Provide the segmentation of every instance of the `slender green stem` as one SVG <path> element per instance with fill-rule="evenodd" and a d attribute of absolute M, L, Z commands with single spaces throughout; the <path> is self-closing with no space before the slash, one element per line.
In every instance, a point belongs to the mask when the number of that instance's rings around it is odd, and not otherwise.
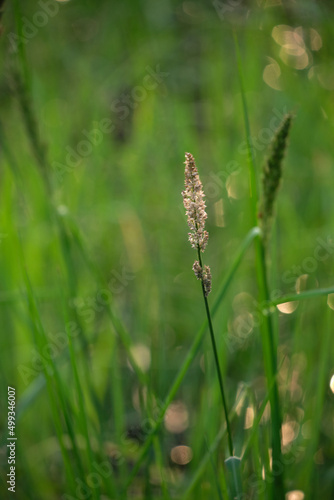
<path fill-rule="evenodd" d="M 227 432 L 227 427 L 223 425 L 210 446 L 207 452 L 203 457 L 199 465 L 194 473 L 191 478 L 191 480 L 182 496 L 183 500 L 185 500 L 192 494 L 193 496 L 193 491 L 196 485 L 203 474 L 211 456 L 215 453 L 222 440 Z M 240 391 L 229 413 L 229 418 L 231 422 L 237 415 L 236 410 L 239 406 L 243 404 L 246 396 L 246 387 L 242 386 Z"/>
<path fill-rule="evenodd" d="M 128 480 L 125 485 L 125 491 L 129 487 L 133 480 L 136 476 L 150 448 L 154 438 L 162 423 L 167 409 L 170 404 L 173 400 L 190 366 L 197 354 L 207 328 L 207 321 L 205 321 L 197 333 L 185 359 L 178 373 L 177 374 L 160 410 L 159 414 L 153 427 L 142 448 L 136 463 L 129 474 Z M 214 317 L 240 264 L 244 255 L 252 242 L 259 233 L 259 228 L 255 227 L 250 230 L 243 241 L 237 254 L 233 261 L 231 266 L 227 272 L 226 276 L 212 308 L 212 316 Z"/>
<path fill-rule="evenodd" d="M 284 473 L 282 461 L 281 446 L 281 420 L 278 389 L 276 376 L 277 370 L 276 354 L 277 350 L 274 339 L 272 321 L 270 315 L 264 315 L 264 320 L 261 327 L 262 339 L 264 355 L 264 364 L 267 381 L 268 391 L 273 383 L 273 389 L 270 394 L 270 402 L 272 413 L 272 453 L 273 463 L 277 463 L 281 464 L 281 473 L 274 476 L 274 482 L 272 488 L 272 498 L 276 500 L 282 500 L 284 497 L 284 484 L 283 477 Z M 233 31 L 237 63 L 239 83 L 241 93 L 246 137 L 248 153 L 251 213 L 253 225 L 257 225 L 257 207 L 258 195 L 254 153 L 250 140 L 250 128 L 246 97 L 245 92 L 241 58 L 237 34 Z M 265 250 L 262 234 L 255 241 L 257 281 L 258 283 L 260 303 L 270 301 L 270 297 L 267 280 Z"/>
<path fill-rule="evenodd" d="M 222 400 L 224 411 L 225 416 L 228 439 L 229 451 L 231 456 L 233 456 L 233 445 L 232 436 L 228 414 L 227 403 L 224 389 L 222 376 L 220 367 L 218 354 L 217 347 L 214 334 L 210 310 L 204 286 L 203 281 L 201 281 L 203 295 L 210 334 L 211 340 L 217 372 L 219 383 Z M 200 250 L 198 247 L 198 257 L 201 268 L 203 268 L 202 260 Z"/>

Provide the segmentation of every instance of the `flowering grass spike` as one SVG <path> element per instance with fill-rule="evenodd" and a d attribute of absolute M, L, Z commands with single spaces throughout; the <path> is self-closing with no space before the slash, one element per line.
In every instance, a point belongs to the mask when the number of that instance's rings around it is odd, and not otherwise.
<path fill-rule="evenodd" d="M 200 255 L 200 251 L 204 252 L 207 244 L 209 235 L 205 228 L 205 222 L 207 215 L 205 207 L 203 187 L 199 177 L 194 158 L 190 153 L 186 153 L 185 170 L 185 189 L 182 193 L 184 206 L 186 210 L 187 220 L 190 231 L 188 237 L 192 247 L 198 250 L 199 256 L 199 260 L 194 263 L 193 268 L 196 278 L 202 281 L 206 297 L 211 292 L 211 272 L 209 266 L 202 267 Z"/>
<path fill-rule="evenodd" d="M 186 210 L 188 224 L 190 231 L 188 234 L 191 246 L 197 250 L 198 258 L 194 263 L 192 268 L 195 274 L 196 278 L 202 282 L 202 290 L 210 335 L 217 372 L 222 401 L 226 422 L 228 445 L 230 456 L 234 458 L 232 435 L 229 421 L 227 401 L 226 401 L 217 347 L 214 334 L 213 327 L 209 305 L 207 298 L 211 290 L 211 284 L 212 280 L 210 266 L 203 265 L 201 253 L 205 250 L 208 240 L 208 233 L 205 229 L 205 222 L 207 215 L 205 207 L 203 187 L 199 177 L 194 158 L 190 153 L 185 153 L 185 189 L 182 193 L 184 206 Z"/>
<path fill-rule="evenodd" d="M 197 249 L 198 248 L 203 252 L 206 247 L 208 239 L 208 233 L 204 228 L 207 215 L 205 210 L 206 206 L 204 202 L 204 193 L 202 188 L 202 184 L 199 177 L 194 158 L 190 153 L 186 153 L 185 172 L 185 189 L 182 193 L 184 206 L 186 210 L 186 214 L 188 218 L 188 225 L 191 231 L 189 234 L 189 240 L 193 248 Z"/>

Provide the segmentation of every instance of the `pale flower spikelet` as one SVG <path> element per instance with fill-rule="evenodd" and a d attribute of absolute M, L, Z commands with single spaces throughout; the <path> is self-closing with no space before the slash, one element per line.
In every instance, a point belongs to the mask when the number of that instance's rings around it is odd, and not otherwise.
<path fill-rule="evenodd" d="M 186 214 L 188 218 L 188 225 L 191 231 L 188 235 L 192 247 L 196 249 L 198 248 L 203 252 L 207 244 L 209 233 L 204 229 L 207 216 L 205 209 L 204 194 L 201 181 L 200 181 L 194 158 L 190 153 L 186 153 L 185 172 L 185 189 L 182 193 L 184 206 L 186 210 Z"/>
<path fill-rule="evenodd" d="M 197 279 L 202 281 L 206 298 L 209 294 L 211 290 L 211 283 L 212 279 L 210 267 L 206 265 L 205 265 L 203 270 L 202 267 L 201 268 L 199 261 L 196 260 L 193 265 L 193 268 L 192 268 Z"/>
<path fill-rule="evenodd" d="M 194 158 L 190 153 L 186 153 L 185 172 L 185 189 L 182 193 L 184 206 L 186 211 L 188 225 L 191 231 L 188 235 L 191 246 L 198 250 L 200 260 L 200 251 L 204 252 L 207 244 L 209 235 L 205 228 L 205 222 L 207 215 L 205 210 L 206 206 L 204 200 L 204 194 L 202 184 L 199 177 Z M 197 279 L 202 281 L 205 295 L 207 297 L 211 290 L 211 272 L 209 266 L 202 268 L 200 261 L 197 260 L 193 263 L 193 270 Z"/>
<path fill-rule="evenodd" d="M 196 260 L 194 263 L 192 268 L 196 277 L 198 280 L 202 280 L 202 269 L 200 265 L 199 261 Z"/>
<path fill-rule="evenodd" d="M 204 268 L 202 280 L 204 286 L 205 296 L 207 297 L 211 291 L 211 287 L 212 281 L 211 271 L 209 266 L 205 265 Z"/>

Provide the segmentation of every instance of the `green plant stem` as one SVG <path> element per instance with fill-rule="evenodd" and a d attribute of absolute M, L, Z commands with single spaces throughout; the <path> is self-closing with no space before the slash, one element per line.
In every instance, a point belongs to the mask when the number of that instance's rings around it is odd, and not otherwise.
<path fill-rule="evenodd" d="M 203 295 L 205 306 L 209 329 L 211 340 L 217 372 L 219 383 L 222 400 L 224 411 L 225 416 L 227 433 L 228 437 L 228 444 L 229 448 L 230 456 L 233 456 L 233 445 L 232 436 L 228 414 L 227 403 L 224 389 L 222 376 L 220 367 L 218 354 L 217 347 L 214 334 L 210 310 L 204 286 L 203 281 L 201 281 Z M 201 268 L 203 268 L 202 260 L 200 250 L 198 247 L 198 258 Z"/>
<path fill-rule="evenodd" d="M 211 456 L 215 453 L 220 443 L 227 433 L 226 424 L 220 430 L 212 443 L 209 447 L 206 454 L 205 454 L 196 470 L 192 476 L 190 482 L 187 487 L 182 496 L 183 500 L 186 500 L 192 493 L 193 495 L 193 490 L 203 474 Z M 236 411 L 237 407 L 243 403 L 246 396 L 246 387 L 242 387 L 230 411 L 229 416 L 231 422 L 237 415 Z"/>
<path fill-rule="evenodd" d="M 333 311 L 327 306 L 326 317 L 326 325 L 318 356 L 319 361 L 318 366 L 318 371 L 315 383 L 312 388 L 314 389 L 314 409 L 312 413 L 312 419 L 313 431 L 308 444 L 306 459 L 306 465 L 303 472 L 303 478 L 307 478 L 305 492 L 307 498 L 316 498 L 315 480 L 316 476 L 316 469 L 314 461 L 314 456 L 320 445 L 321 425 L 326 394 L 327 379 L 330 372 L 332 361 L 330 360 L 331 354 L 333 315 Z"/>
<path fill-rule="evenodd" d="M 279 396 L 276 375 L 277 375 L 276 348 L 273 332 L 272 322 L 270 315 L 264 315 L 264 320 L 262 323 L 261 330 L 264 359 L 264 364 L 267 381 L 268 392 L 273 383 L 273 389 L 270 393 L 270 402 L 272 414 L 272 455 L 273 463 L 281 465 L 279 474 L 274 475 L 274 481 L 272 487 L 272 498 L 275 500 L 280 500 L 284 499 L 284 484 L 283 479 L 284 471 L 282 462 L 281 447 L 281 419 L 279 403 Z M 237 34 L 233 30 L 238 72 L 239 84 L 241 92 L 244 122 L 247 145 L 249 170 L 250 196 L 252 223 L 255 227 L 257 224 L 257 209 L 258 195 L 254 153 L 250 141 L 250 129 L 248 111 L 245 92 L 241 58 Z M 266 271 L 266 261 L 264 244 L 262 234 L 255 240 L 256 260 L 256 269 L 260 304 L 270 300 Z"/>
<path fill-rule="evenodd" d="M 136 476 L 149 450 L 154 438 L 162 423 L 168 407 L 173 400 L 191 364 L 195 358 L 204 336 L 207 326 L 207 321 L 205 321 L 197 333 L 194 340 L 182 365 L 174 380 L 173 384 L 165 398 L 164 403 L 161 409 L 154 425 L 142 448 L 136 463 L 130 473 L 125 485 L 126 491 Z M 219 306 L 223 299 L 247 249 L 259 233 L 259 227 L 254 227 L 248 232 L 239 249 L 230 267 L 212 308 L 212 317 L 216 314 Z"/>

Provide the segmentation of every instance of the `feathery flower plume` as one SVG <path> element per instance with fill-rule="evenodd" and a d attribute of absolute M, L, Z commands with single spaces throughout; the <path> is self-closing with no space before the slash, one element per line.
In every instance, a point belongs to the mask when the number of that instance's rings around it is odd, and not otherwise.
<path fill-rule="evenodd" d="M 205 222 L 207 215 L 205 207 L 203 187 L 199 177 L 194 158 L 190 153 L 186 153 L 185 170 L 185 189 L 182 193 L 184 206 L 186 210 L 187 219 L 190 230 L 188 237 L 192 247 L 197 249 L 200 257 L 200 251 L 204 252 L 207 244 L 209 235 L 205 228 Z M 200 261 L 194 261 L 193 270 L 197 279 L 201 280 L 204 288 L 205 296 L 208 296 L 211 290 L 211 272 L 209 266 L 202 267 Z"/>
<path fill-rule="evenodd" d="M 204 202 L 204 194 L 194 158 L 190 153 L 186 153 L 185 172 L 185 189 L 182 193 L 184 206 L 186 210 L 186 214 L 188 218 L 188 225 L 191 231 L 188 235 L 192 247 L 196 249 L 198 248 L 203 252 L 207 244 L 209 233 L 204 229 L 207 216 L 205 210 L 206 206 Z"/>
<path fill-rule="evenodd" d="M 208 239 L 208 233 L 205 229 L 205 221 L 207 217 L 205 209 L 204 194 L 202 184 L 199 177 L 194 158 L 190 153 L 186 153 L 185 170 L 185 189 L 182 193 L 184 205 L 188 219 L 188 225 L 190 229 L 189 238 L 192 247 L 197 250 L 198 258 L 194 263 L 192 268 L 195 274 L 196 278 L 202 282 L 202 290 L 214 356 L 226 422 L 229 451 L 232 458 L 233 454 L 233 444 L 231 430 L 229 422 L 227 401 L 226 401 L 216 342 L 214 334 L 210 310 L 207 298 L 211 290 L 211 284 L 212 280 L 210 267 L 203 264 L 201 254 L 205 250 Z"/>

